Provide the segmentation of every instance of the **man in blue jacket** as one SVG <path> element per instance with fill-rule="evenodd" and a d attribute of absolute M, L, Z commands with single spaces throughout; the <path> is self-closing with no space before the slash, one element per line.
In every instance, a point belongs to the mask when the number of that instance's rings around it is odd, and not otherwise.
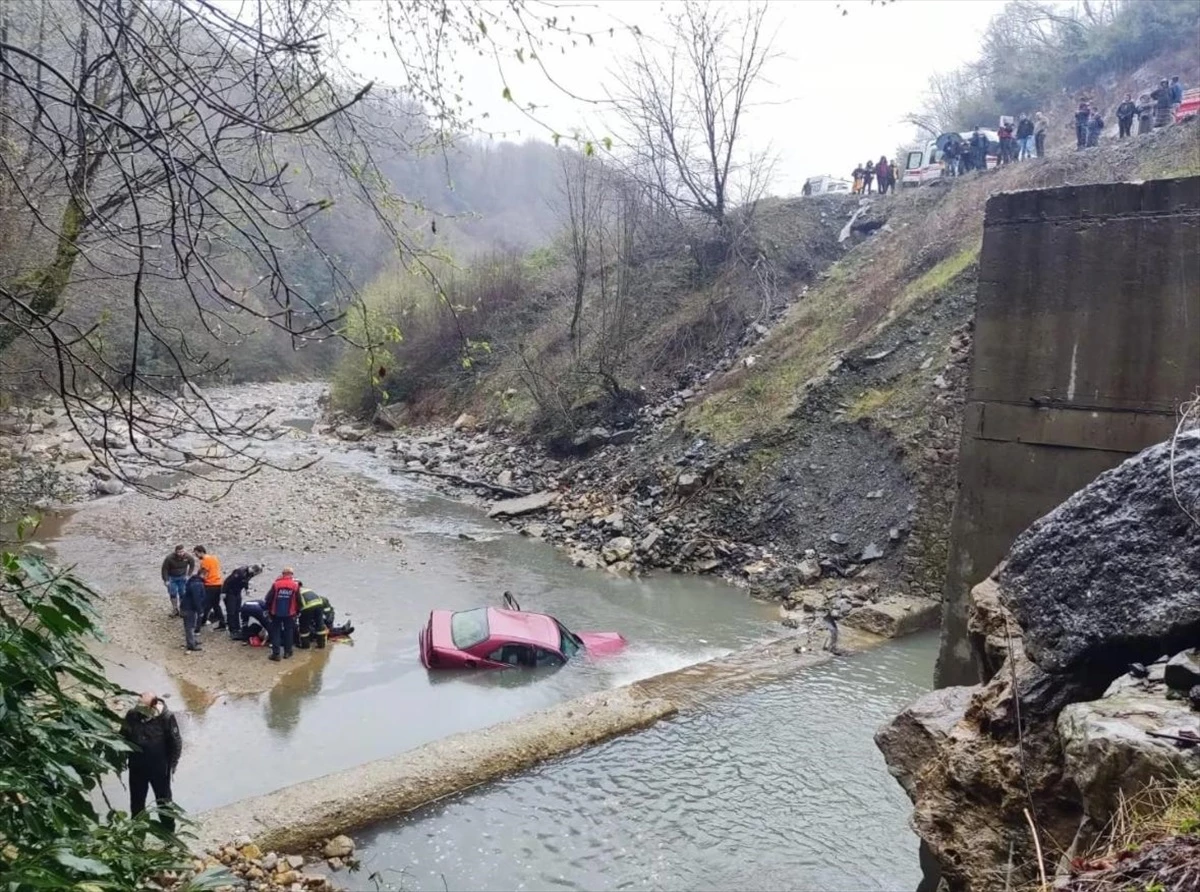
<path fill-rule="evenodd" d="M 180 602 L 180 612 L 183 618 L 186 649 L 191 652 L 197 652 L 201 650 L 198 638 L 198 628 L 199 618 L 206 608 L 207 595 L 204 579 L 197 573 L 188 578 Z"/>

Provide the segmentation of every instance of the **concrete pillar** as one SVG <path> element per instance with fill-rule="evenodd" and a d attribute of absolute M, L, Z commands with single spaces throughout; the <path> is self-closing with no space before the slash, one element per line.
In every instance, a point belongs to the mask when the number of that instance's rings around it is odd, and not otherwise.
<path fill-rule="evenodd" d="M 1000 194 L 988 200 L 981 256 L 970 384 L 960 447 L 958 490 L 952 524 L 936 685 L 973 684 L 981 679 L 966 638 L 967 595 L 1003 558 L 1014 539 L 1027 526 L 1104 471 L 1174 433 L 1178 407 L 1200 389 L 1200 176 L 1135 184 L 1119 183 Z"/>

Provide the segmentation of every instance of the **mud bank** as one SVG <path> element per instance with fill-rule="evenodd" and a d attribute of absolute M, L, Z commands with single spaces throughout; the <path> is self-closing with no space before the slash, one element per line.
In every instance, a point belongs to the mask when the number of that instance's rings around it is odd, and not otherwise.
<path fill-rule="evenodd" d="M 249 836 L 263 849 L 308 850 L 334 834 L 351 832 L 412 811 L 446 797 L 556 757 L 650 725 L 681 710 L 694 709 L 716 697 L 742 691 L 834 659 L 833 655 L 822 649 L 825 634 L 814 630 L 634 683 L 615 690 L 587 695 L 520 718 L 477 731 L 444 738 L 401 754 L 285 788 L 200 815 L 197 848 L 210 847 L 228 839 Z M 880 644 L 885 639 L 851 629 L 844 632 L 838 645 L 845 655 Z"/>

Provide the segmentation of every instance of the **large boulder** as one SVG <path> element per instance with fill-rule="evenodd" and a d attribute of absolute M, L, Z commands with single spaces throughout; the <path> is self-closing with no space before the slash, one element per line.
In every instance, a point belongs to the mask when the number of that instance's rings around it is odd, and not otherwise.
<path fill-rule="evenodd" d="M 1200 763 L 1194 749 L 1180 749 L 1172 740 L 1151 736 L 1154 732 L 1177 735 L 1182 731 L 1200 734 L 1200 715 L 1189 708 L 1187 701 L 1167 700 L 1165 684 L 1139 682 L 1124 676 L 1101 699 L 1068 705 L 1062 710 L 1057 721 L 1058 734 L 1062 747 L 1064 772 L 1079 792 L 1086 817 L 1094 830 L 1099 831 L 1109 822 L 1121 796 L 1135 797 L 1152 781 L 1200 778 Z"/>
<path fill-rule="evenodd" d="M 389 405 L 377 407 L 373 419 L 375 426 L 386 431 L 396 431 L 406 426 L 410 418 L 410 409 L 406 403 L 400 402 Z"/>
<path fill-rule="evenodd" d="M 843 620 L 845 625 L 888 638 L 900 637 L 923 629 L 936 627 L 940 619 L 941 609 L 939 604 L 929 599 L 897 595 L 876 604 L 868 604 L 852 609 Z"/>
<path fill-rule="evenodd" d="M 1182 433 L 1175 442 L 1152 447 L 1105 473 L 1032 526 L 1015 542 L 1000 580 L 1005 603 L 1020 625 L 1029 657 L 1051 674 L 1090 674 L 1107 684 L 1131 662 L 1150 662 L 1164 654 L 1173 654 L 1200 641 L 1200 530 L 1176 499 L 1195 508 L 1200 501 L 1200 430 Z"/>
<path fill-rule="evenodd" d="M 889 771 L 911 797 L 915 797 L 917 778 L 924 766 L 938 756 L 939 750 L 954 727 L 963 717 L 970 698 L 977 688 L 968 686 L 937 689 L 928 693 L 909 706 L 894 719 L 879 729 L 874 738 L 877 746 L 883 754 Z"/>

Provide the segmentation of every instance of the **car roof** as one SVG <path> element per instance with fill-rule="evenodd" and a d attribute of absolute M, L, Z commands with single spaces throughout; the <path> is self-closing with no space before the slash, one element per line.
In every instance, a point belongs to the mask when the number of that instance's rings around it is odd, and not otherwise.
<path fill-rule="evenodd" d="M 488 615 L 490 638 L 517 641 L 550 647 L 557 650 L 560 644 L 560 634 L 555 620 L 547 615 L 488 607 Z"/>

